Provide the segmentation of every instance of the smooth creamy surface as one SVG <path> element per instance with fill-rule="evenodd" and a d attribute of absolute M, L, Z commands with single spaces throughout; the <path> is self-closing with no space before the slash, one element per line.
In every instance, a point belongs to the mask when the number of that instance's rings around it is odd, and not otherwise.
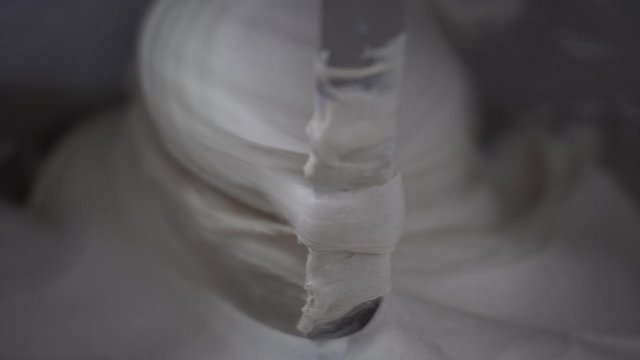
<path fill-rule="evenodd" d="M 472 112 L 462 71 L 436 31 L 426 9 L 414 3 L 407 43 L 407 74 L 400 102 L 396 164 L 403 177 L 407 213 L 403 234 L 391 257 L 393 289 L 368 327 L 351 337 L 316 343 L 293 334 L 303 304 L 306 251 L 287 222 L 287 185 L 305 184 L 302 171 L 308 150 L 304 130 L 312 112 L 313 78 L 308 66 L 313 63 L 317 1 L 305 0 L 161 1 L 149 22 L 141 58 L 145 110 L 137 106 L 94 122 L 73 134 L 45 168 L 33 201 L 33 209 L 56 225 L 63 254 L 27 254 L 29 247 L 11 250 L 55 267 L 52 278 L 0 294 L 0 358 L 55 359 L 348 359 L 546 360 L 633 359 L 640 357 L 640 226 L 638 209 L 595 160 L 593 133 L 579 128 L 558 136 L 529 131 L 514 135 L 491 157 L 484 158 L 474 149 Z"/>

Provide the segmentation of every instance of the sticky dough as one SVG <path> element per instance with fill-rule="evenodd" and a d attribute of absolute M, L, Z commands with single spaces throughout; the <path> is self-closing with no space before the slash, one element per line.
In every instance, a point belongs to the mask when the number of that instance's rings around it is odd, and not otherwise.
<path fill-rule="evenodd" d="M 402 191 L 393 169 L 380 162 L 379 182 L 351 184 L 352 197 L 364 196 L 362 202 L 319 192 L 305 166 L 313 149 L 305 128 L 313 114 L 314 80 L 318 9 L 316 0 L 161 0 L 146 23 L 141 46 L 141 102 L 126 111 L 108 114 L 75 131 L 58 149 L 39 177 L 30 205 L 60 236 L 42 236 L 6 213 L 0 225 L 7 278 L 20 281 L 0 292 L 0 357 L 14 359 L 194 359 L 463 360 L 624 360 L 640 358 L 640 286 L 640 213 L 627 194 L 593 158 L 598 144 L 589 128 L 573 127 L 553 136 L 539 131 L 519 131 L 495 146 L 491 160 L 480 155 L 472 143 L 473 114 L 463 70 L 447 48 L 423 1 L 411 1 L 405 76 L 399 102 L 400 116 L 395 130 L 382 127 L 381 133 L 394 133 L 398 143 L 392 163 L 402 178 Z M 340 316 L 351 304 L 389 291 L 370 323 L 352 336 L 321 342 L 307 340 L 294 330 L 304 302 L 305 271 L 320 311 L 310 306 L 310 320 Z M 394 224 L 400 203 L 383 201 L 397 192 L 405 193 L 403 236 L 395 243 L 393 226 L 376 229 L 381 238 L 339 237 L 319 221 L 340 224 L 357 235 L 366 222 Z M 372 219 L 346 220 L 382 203 L 383 207 L 371 209 Z M 312 251 L 305 270 L 307 247 L 296 243 L 300 234 Z M 337 218 L 333 209 L 343 207 L 348 216 Z M 304 212 L 313 210 L 313 221 L 305 223 Z"/>
<path fill-rule="evenodd" d="M 337 220 L 332 209 L 343 205 L 350 214 L 361 213 L 360 203 L 312 192 L 313 166 L 307 162 L 310 152 L 325 166 L 343 142 L 314 146 L 314 130 L 309 137 L 305 129 L 313 114 L 315 56 L 318 40 L 317 28 L 318 2 L 309 0 L 188 0 L 159 2 L 151 16 L 142 39 L 140 67 L 143 99 L 151 122 L 160 135 L 162 146 L 176 161 L 205 182 L 254 209 L 279 217 L 278 231 L 290 224 L 311 252 L 307 270 L 320 305 L 307 308 L 313 321 L 338 317 L 353 304 L 388 292 L 393 278 L 392 297 L 400 298 L 404 308 L 391 311 L 404 312 L 402 339 L 416 339 L 419 344 L 432 335 L 455 359 L 494 358 L 501 351 L 489 348 L 474 336 L 483 332 L 502 347 L 509 358 L 535 359 L 536 349 L 547 349 L 543 358 L 571 358 L 572 351 L 563 352 L 566 334 L 613 349 L 621 334 L 636 334 L 640 328 L 640 317 L 635 310 L 640 299 L 637 283 L 636 210 L 622 198 L 620 189 L 580 150 L 582 143 L 574 138 L 560 143 L 528 137 L 523 147 L 508 147 L 506 159 L 497 168 L 511 176 L 504 187 L 515 187 L 527 197 L 526 207 L 516 216 L 505 211 L 498 195 L 508 193 L 494 184 L 493 168 L 482 162 L 472 143 L 473 113 L 463 71 L 446 46 L 425 6 L 414 0 L 407 40 L 406 74 L 399 102 L 400 116 L 397 129 L 366 127 L 368 134 L 362 143 L 385 143 L 391 133 L 398 139 L 393 167 L 378 166 L 387 171 L 376 184 L 364 184 L 361 191 L 407 194 L 404 227 L 400 241 L 394 238 L 395 222 L 402 217 L 396 210 L 376 212 L 372 209 L 373 218 L 387 219 L 375 233 L 381 238 L 366 241 L 358 236 L 338 237 L 344 230 L 323 225 Z M 509 324 L 518 324 L 518 329 L 543 329 L 549 331 L 530 341 L 527 330 L 513 343 Z M 206 224 L 207 212 L 192 206 L 177 186 L 173 196 L 186 202 L 185 210 L 199 212 L 198 221 Z M 601 239 L 616 239 L 613 252 L 600 251 Z M 339 277 L 340 272 L 322 272 L 323 264 L 334 264 L 350 276 Z M 293 270 L 295 261 L 272 262 L 273 266 Z M 607 214 L 598 214 L 599 203 L 612 204 Z M 577 179 L 563 173 L 562 169 L 580 169 Z M 350 251 L 362 251 L 351 262 L 343 256 Z M 399 203 L 390 202 L 381 209 L 402 208 Z M 396 169 L 402 176 L 402 191 L 397 184 Z M 305 223 L 305 211 L 313 212 L 312 221 Z M 455 311 L 479 317 L 470 320 Z M 405 340 L 387 340 L 392 347 Z M 210 228 L 224 227 L 212 219 Z M 325 203 L 327 211 L 312 204 Z M 561 159 L 563 166 L 552 165 Z"/>
<path fill-rule="evenodd" d="M 310 294 L 298 327 L 306 333 L 317 323 L 327 322 L 344 315 L 362 302 L 381 297 L 390 291 L 390 255 L 401 235 L 404 215 L 404 193 L 400 174 L 393 165 L 400 78 L 400 65 L 403 60 L 405 36 L 401 35 L 367 54 L 374 61 L 371 66 L 355 69 L 331 68 L 315 56 L 317 30 L 305 25 L 306 43 L 292 43 L 285 37 L 255 34 L 243 16 L 270 20 L 275 14 L 275 7 L 246 12 L 244 7 L 236 19 L 233 14 L 235 7 L 231 5 L 220 26 L 215 22 L 196 21 L 184 29 L 175 25 L 176 38 L 186 36 L 187 42 L 172 43 L 170 36 L 144 42 L 142 64 L 143 83 L 150 110 L 174 156 L 209 174 L 211 182 L 220 183 L 220 178 L 226 178 L 257 191 L 267 200 L 268 209 L 287 219 L 301 242 L 310 249 L 305 287 Z M 280 67 L 275 61 L 291 64 L 305 82 L 286 77 L 270 79 L 269 66 Z M 371 89 L 332 86 L 332 81 L 378 78 L 379 85 Z M 271 60 L 267 54 L 262 63 L 250 64 L 259 59 L 246 50 L 265 42 L 272 46 L 270 53 L 278 54 Z M 325 94 L 313 115 L 301 106 L 312 104 L 315 75 L 319 80 L 320 93 Z M 287 153 L 307 161 L 304 165 L 287 164 L 287 172 L 278 166 L 279 156 Z M 317 16 L 314 2 L 298 5 L 300 19 Z M 196 43 L 200 49 L 221 49 L 209 57 L 200 52 L 186 53 L 176 50 L 176 46 L 196 49 Z M 226 43 L 235 36 L 223 37 L 226 27 L 236 34 L 236 42 Z M 213 160 L 225 153 L 230 155 L 228 164 Z M 199 5 L 224 8 L 224 1 Z M 325 252 L 341 252 L 336 256 L 318 255 Z M 179 63 L 170 60 L 175 54 L 180 57 Z M 160 36 L 161 31 L 151 31 L 151 36 Z"/>

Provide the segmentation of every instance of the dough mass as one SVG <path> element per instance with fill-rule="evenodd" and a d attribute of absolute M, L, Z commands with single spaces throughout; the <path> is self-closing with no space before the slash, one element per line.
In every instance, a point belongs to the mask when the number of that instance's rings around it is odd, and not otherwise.
<path fill-rule="evenodd" d="M 623 360 L 640 358 L 640 246 L 640 212 L 597 162 L 597 137 L 590 129 L 577 126 L 561 135 L 524 131 L 507 139 L 496 157 L 482 155 L 474 141 L 475 110 L 464 70 L 448 47 L 425 2 L 411 1 L 404 78 L 399 104 L 395 164 L 402 177 L 406 203 L 404 231 L 392 255 L 360 255 L 351 262 L 336 261 L 336 266 L 354 267 L 344 273 L 368 272 L 361 279 L 378 279 L 370 257 L 383 256 L 391 263 L 391 290 L 367 327 L 352 336 L 317 343 L 297 335 L 295 328 L 304 302 L 306 248 L 298 243 L 289 212 L 295 212 L 295 187 L 305 183 L 303 168 L 310 150 L 304 129 L 313 113 L 314 81 L 313 67 L 319 34 L 315 27 L 320 3 L 315 0 L 160 0 L 148 18 L 140 45 L 140 96 L 126 109 L 105 115 L 74 132 L 55 153 L 41 176 L 31 206 L 64 233 L 50 277 L 0 297 L 0 357 L 35 359 L 287 359 Z M 363 288 L 349 287 L 356 298 L 368 285 L 359 281 Z"/>

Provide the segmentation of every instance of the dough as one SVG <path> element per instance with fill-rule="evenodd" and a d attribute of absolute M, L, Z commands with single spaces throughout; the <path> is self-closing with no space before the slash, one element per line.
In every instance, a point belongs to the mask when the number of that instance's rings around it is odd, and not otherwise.
<path fill-rule="evenodd" d="M 125 111 L 105 115 L 73 133 L 44 169 L 31 207 L 56 225 L 65 255 L 53 254 L 56 270 L 52 279 L 0 295 L 0 357 L 36 359 L 110 358 L 115 359 L 370 359 L 537 360 L 634 359 L 640 356 L 639 222 L 638 209 L 596 161 L 591 132 L 577 128 L 558 138 L 543 133 L 525 132 L 506 141 L 498 156 L 487 157 L 478 152 L 473 141 L 473 104 L 462 68 L 450 52 L 423 2 L 412 2 L 408 37 L 406 75 L 401 95 L 395 164 L 403 178 L 407 214 L 403 234 L 391 257 L 393 288 L 368 325 L 352 336 L 318 343 L 298 336 L 295 327 L 303 304 L 306 248 L 299 244 L 280 203 L 261 186 L 273 174 L 294 184 L 303 182 L 303 167 L 309 151 L 303 129 L 313 113 L 313 74 L 309 69 L 315 54 L 317 0 L 183 0 L 159 2 L 148 22 L 142 42 L 141 62 L 142 100 Z"/>

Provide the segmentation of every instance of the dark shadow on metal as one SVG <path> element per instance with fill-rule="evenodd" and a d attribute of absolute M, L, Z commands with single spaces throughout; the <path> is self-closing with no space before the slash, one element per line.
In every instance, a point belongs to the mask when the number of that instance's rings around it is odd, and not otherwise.
<path fill-rule="evenodd" d="M 367 301 L 362 303 L 344 316 L 338 319 L 322 324 L 315 326 L 313 330 L 305 335 L 308 338 L 314 340 L 330 340 L 351 335 L 363 329 L 371 320 L 375 314 L 381 303 L 381 297 L 373 300 Z"/>

